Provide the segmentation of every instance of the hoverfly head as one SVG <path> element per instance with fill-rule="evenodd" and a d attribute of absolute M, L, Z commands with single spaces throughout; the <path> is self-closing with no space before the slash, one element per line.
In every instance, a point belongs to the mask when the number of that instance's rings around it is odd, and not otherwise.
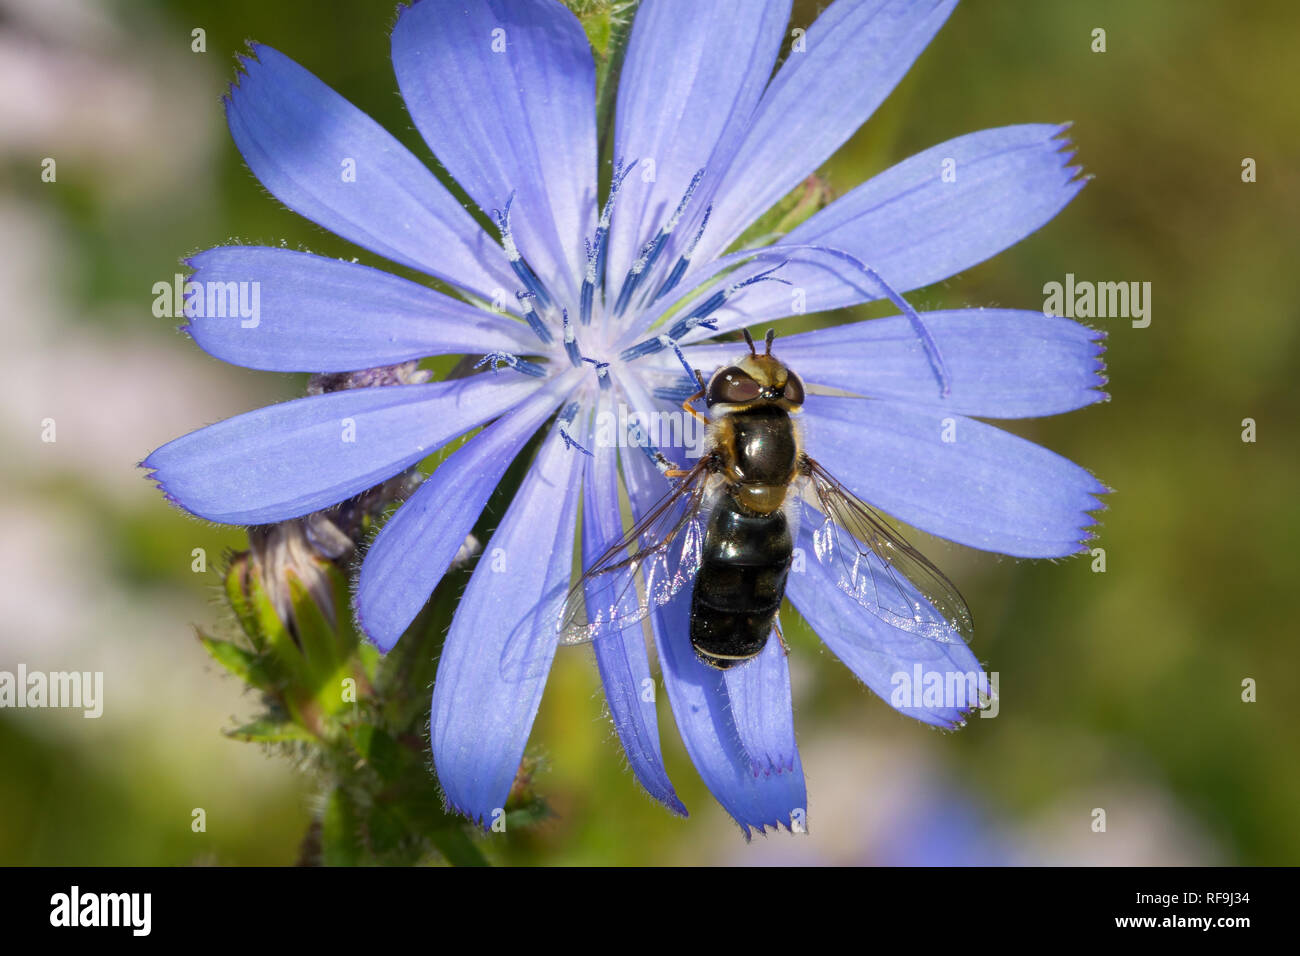
<path fill-rule="evenodd" d="M 800 377 L 770 353 L 775 330 L 769 330 L 765 339 L 765 351 L 761 354 L 757 352 L 754 342 L 748 330 L 743 331 L 750 351 L 730 365 L 720 369 L 711 377 L 705 391 L 706 405 L 710 407 L 720 404 L 746 406 L 773 404 L 791 412 L 804 403 L 805 391 Z"/>

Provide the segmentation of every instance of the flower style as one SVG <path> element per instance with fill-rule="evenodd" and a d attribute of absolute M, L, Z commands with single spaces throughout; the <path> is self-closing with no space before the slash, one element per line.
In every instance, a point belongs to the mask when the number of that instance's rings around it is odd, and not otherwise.
<path fill-rule="evenodd" d="M 434 765 L 450 806 L 483 823 L 505 802 L 537 712 L 547 673 L 508 677 L 500 666 L 510 633 L 569 578 L 579 519 L 584 566 L 621 535 L 620 486 L 639 515 L 671 486 L 627 433 L 602 440 L 598 424 L 676 408 L 695 388 L 690 369 L 708 372 L 736 356 L 737 345 L 707 340 L 760 323 L 889 297 L 905 314 L 778 338 L 778 355 L 809 384 L 802 424 L 808 451 L 860 498 L 910 525 L 965 545 L 1021 557 L 1062 557 L 1083 549 L 1104 486 L 1067 459 L 969 416 L 1006 419 L 1063 413 L 1103 399 L 1100 334 L 1063 318 L 1003 308 L 914 313 L 899 293 L 941 281 L 996 254 L 1046 224 L 1083 186 L 1059 125 L 1018 125 L 961 135 L 895 165 L 835 201 L 771 245 L 728 252 L 759 217 L 801 183 L 871 116 L 945 21 L 957 0 L 836 0 L 783 57 L 792 0 L 645 0 L 636 15 L 618 87 L 612 185 L 599 195 L 594 60 L 580 22 L 556 0 L 423 0 L 401 10 L 391 40 L 398 86 L 416 126 L 446 171 L 499 227 L 491 236 L 413 154 L 319 79 L 277 51 L 259 44 L 225 103 L 231 134 L 254 175 L 282 203 L 340 237 L 453 287 L 459 298 L 366 266 L 278 248 L 219 246 L 189 260 L 200 288 L 259 282 L 262 314 L 256 325 L 187 308 L 188 332 L 207 353 L 240 366 L 273 371 L 347 372 L 451 353 L 481 356 L 479 374 L 437 382 L 339 390 L 266 407 L 193 432 L 158 449 L 144 463 L 169 500 L 217 523 L 266 524 L 302 517 L 379 485 L 473 428 L 486 426 L 439 467 L 382 527 L 361 564 L 354 607 L 366 636 L 385 651 L 405 632 L 454 558 L 508 466 L 537 432 L 546 430 L 526 477 L 471 577 L 447 636 L 434 688 L 431 724 Z M 774 639 L 753 663 L 723 672 L 700 663 L 688 642 L 688 600 L 676 599 L 650 615 L 662 678 L 683 743 L 710 790 L 744 830 L 803 824 L 807 797 L 794 733 L 787 657 Z M 829 569 L 812 559 L 788 580 L 787 596 L 834 653 L 887 702 L 895 674 L 984 673 L 966 644 L 929 641 L 863 614 Z M 662 761 L 649 658 L 639 626 L 594 647 L 611 714 L 635 777 L 656 800 L 685 815 Z M 958 726 L 968 708 L 910 699 L 894 706 L 927 724 Z M 811 528 L 795 542 L 812 555 Z M 548 667 L 556 637 L 542 635 Z"/>

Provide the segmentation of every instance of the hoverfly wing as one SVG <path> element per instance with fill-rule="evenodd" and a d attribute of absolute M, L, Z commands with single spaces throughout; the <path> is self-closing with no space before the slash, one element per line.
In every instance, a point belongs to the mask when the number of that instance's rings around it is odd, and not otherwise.
<path fill-rule="evenodd" d="M 693 580 L 700 564 L 704 531 L 702 511 L 711 470 L 708 459 L 701 459 L 674 488 L 665 494 L 638 522 L 591 564 L 570 590 L 556 621 L 560 644 L 579 644 L 617 633 L 645 619 L 657 607 L 666 604 Z"/>
<path fill-rule="evenodd" d="M 812 531 L 816 560 L 839 571 L 838 586 L 879 619 L 903 631 L 943 643 L 954 643 L 973 638 L 973 622 L 968 606 L 958 590 L 941 571 L 887 524 L 880 514 L 856 497 L 814 460 L 805 458 L 807 479 L 804 500 L 815 508 L 822 523 Z"/>
<path fill-rule="evenodd" d="M 711 469 L 704 458 L 672 489 L 664 495 L 632 528 L 600 555 L 573 585 L 565 583 L 545 596 L 536 609 L 510 633 L 501 657 L 501 675 L 514 682 L 545 675 L 557 645 L 576 645 L 618 634 L 645 619 L 656 607 L 667 603 L 693 579 L 699 567 L 704 526 L 701 513 Z"/>

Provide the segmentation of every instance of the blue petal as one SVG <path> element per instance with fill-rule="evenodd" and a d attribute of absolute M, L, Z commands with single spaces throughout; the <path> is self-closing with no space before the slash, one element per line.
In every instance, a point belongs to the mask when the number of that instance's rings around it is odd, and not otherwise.
<path fill-rule="evenodd" d="M 917 528 L 973 547 L 1023 557 L 1061 557 L 1082 551 L 1094 520 L 1089 512 L 1103 507 L 1096 496 L 1108 490 L 1085 470 L 1053 452 L 987 424 L 948 413 L 865 399 L 809 396 L 803 418 L 806 451 L 863 501 Z"/>
<path fill-rule="evenodd" d="M 749 836 L 751 828 L 764 832 L 766 827 L 807 827 L 807 795 L 799 754 L 791 748 L 792 766 L 787 770 L 768 763 L 768 750 L 753 755 L 746 750 L 724 674 L 700 662 L 689 641 L 689 595 L 679 597 L 654 616 L 656 641 L 664 679 L 675 719 L 689 755 L 711 793 Z M 775 738 L 769 727 L 767 734 L 759 733 L 753 707 L 770 707 L 766 721 L 792 726 L 789 697 L 758 703 L 765 688 L 764 668 L 752 664 L 739 667 L 731 681 L 740 683 L 739 697 L 747 702 L 748 735 L 767 743 Z M 775 666 L 786 668 L 784 654 Z"/>
<path fill-rule="evenodd" d="M 1057 138 L 1065 126 L 1024 125 L 981 131 L 935 146 L 884 171 L 822 210 L 736 273 L 731 282 L 785 262 L 775 274 L 790 284 L 763 282 L 750 286 L 717 316 L 719 332 L 803 312 L 814 313 L 883 298 L 883 289 L 839 256 L 798 247 L 812 245 L 828 247 L 858 258 L 901 293 L 937 282 L 994 256 L 1045 225 L 1084 187 L 1086 180 L 1075 178 L 1080 168 L 1069 165 L 1068 141 Z M 699 274 L 700 280 L 745 258 L 744 252 L 727 256 Z M 953 159 L 956 181 L 945 181 L 945 162 Z"/>
<path fill-rule="evenodd" d="M 416 617 L 466 539 L 509 464 L 563 398 L 558 386 L 553 385 L 531 396 L 451 455 L 384 525 L 362 562 L 355 600 L 358 622 L 369 639 L 384 651 L 390 650 Z"/>
<path fill-rule="evenodd" d="M 268 190 L 290 208 L 341 237 L 392 260 L 450 282 L 491 301 L 497 289 L 510 288 L 510 271 L 499 245 L 489 237 L 422 163 L 380 126 L 304 68 L 270 47 L 254 44 L 257 60 L 244 59 L 245 73 L 227 98 L 227 119 L 233 138 L 251 170 Z M 355 182 L 344 178 L 348 160 L 355 163 Z"/>
<path fill-rule="evenodd" d="M 538 380 L 482 375 L 443 383 L 356 389 L 298 399 L 249 412 L 185 435 L 159 448 L 142 463 L 169 499 L 199 517 L 228 524 L 258 524 L 282 521 L 331 506 L 382 482 L 422 459 L 452 438 L 506 410 L 538 387 Z"/>
<path fill-rule="evenodd" d="M 798 758 L 792 718 L 792 702 L 788 661 L 779 637 L 774 632 L 758 657 L 748 664 L 725 671 L 724 675 L 733 718 L 744 751 L 748 754 L 755 774 L 767 774 L 793 771 Z"/>
<path fill-rule="evenodd" d="M 943 643 L 896 629 L 868 612 L 838 586 L 837 571 L 817 561 L 811 526 L 805 525 L 799 529 L 798 544 L 804 559 L 793 567 L 787 583 L 787 597 L 836 656 L 875 693 L 902 713 L 930 724 L 950 728 L 963 724 L 967 712 L 978 703 L 976 692 L 990 689 L 982 666 L 964 642 Z M 952 696 L 926 705 L 923 690 L 934 679 L 953 689 Z"/>
<path fill-rule="evenodd" d="M 616 636 L 612 634 L 594 642 L 595 654 L 610 711 L 620 740 L 636 778 L 651 796 L 675 812 L 685 816 L 687 812 L 672 786 L 663 763 L 654 693 L 646 694 L 646 689 L 654 687 L 643 630 L 639 623 Z M 584 566 L 590 566 L 614 542 L 621 538 L 624 531 L 619 506 L 618 464 L 616 450 L 606 445 L 596 445 L 585 483 L 585 507 L 583 521 L 583 548 Z"/>
<path fill-rule="evenodd" d="M 696 220 L 729 164 L 769 78 L 789 19 L 791 0 L 703 0 L 684 10 L 680 5 L 649 3 L 639 7 L 620 76 L 614 157 L 640 164 L 621 189 L 610 235 L 609 270 L 612 280 L 620 283 L 643 246 L 668 219 L 698 170 L 708 170 L 674 236 L 673 250 L 694 235 Z M 668 251 L 663 258 L 669 263 L 676 257 Z"/>
<path fill-rule="evenodd" d="M 684 592 L 651 616 L 661 668 L 674 716 L 686 749 L 707 787 L 748 836 L 753 828 L 807 826 L 807 798 L 801 762 L 793 746 L 792 718 L 784 653 L 762 665 L 740 666 L 730 680 L 698 659 L 689 641 L 689 593 Z M 666 490 L 666 483 L 641 455 L 629 455 L 624 473 L 636 513 L 643 514 Z M 742 740 L 758 745 L 758 753 L 750 754 Z M 738 695 L 740 716 L 738 721 L 732 694 Z M 781 769 L 788 759 L 790 769 Z"/>
<path fill-rule="evenodd" d="M 1107 398 L 1099 389 L 1105 384 L 1102 333 L 1067 319 L 1022 310 L 972 309 L 920 313 L 938 345 L 951 378 L 951 393 L 942 398 L 929 361 L 908 319 L 899 316 L 841 325 L 776 339 L 774 352 L 809 383 L 845 390 L 859 395 L 974 416 L 1001 418 L 1045 416 L 1073 410 Z M 736 359 L 736 344 L 726 343 L 685 349 L 689 361 L 706 372 Z"/>
<path fill-rule="evenodd" d="M 552 0 L 483 0 L 459 5 L 424 1 L 402 10 L 392 36 L 392 59 L 403 97 L 418 129 L 446 169 L 485 212 L 502 207 L 514 192 L 513 228 L 520 251 L 552 291 L 574 293 L 585 262 L 583 239 L 593 230 L 596 195 L 595 72 L 589 45 L 580 23 L 563 5 Z"/>
<path fill-rule="evenodd" d="M 701 245 L 697 261 L 706 261 L 734 241 L 748 225 L 812 173 L 869 118 L 901 79 L 950 14 L 957 0 L 837 0 L 807 29 L 805 52 L 791 52 L 760 101 L 743 144 L 738 148 L 718 194 L 713 219 Z"/>
<path fill-rule="evenodd" d="M 504 808 L 538 709 L 549 669 L 523 678 L 503 674 L 502 659 L 509 637 L 517 628 L 530 628 L 553 656 L 557 636 L 551 622 L 544 619 L 545 599 L 565 584 L 571 569 L 583 455 L 566 448 L 556 429 L 552 430 L 470 580 L 448 634 L 435 681 L 431 721 L 431 741 L 436 770 L 449 806 L 485 827 Z"/>
<path fill-rule="evenodd" d="M 536 351 L 538 339 L 522 324 L 379 270 L 338 260 L 277 248 L 230 246 L 206 250 L 188 260 L 195 270 L 189 280 L 209 289 L 228 290 L 228 283 L 253 283 L 258 292 L 258 315 L 247 319 L 231 305 L 216 315 L 189 315 L 188 332 L 204 350 L 222 360 L 247 367 L 275 371 L 337 372 L 377 367 L 438 354 Z"/>

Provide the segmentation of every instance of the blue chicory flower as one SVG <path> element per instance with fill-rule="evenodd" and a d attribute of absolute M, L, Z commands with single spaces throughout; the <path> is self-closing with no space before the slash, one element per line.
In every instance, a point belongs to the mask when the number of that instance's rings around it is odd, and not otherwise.
<path fill-rule="evenodd" d="M 427 601 L 510 463 L 539 429 L 547 431 L 527 475 L 471 578 L 449 631 L 434 688 L 431 731 L 435 767 L 450 806 L 482 823 L 505 803 L 539 705 L 546 673 L 508 679 L 499 666 L 509 633 L 569 577 L 578 518 L 584 562 L 620 536 L 619 482 L 639 512 L 669 487 L 641 453 L 594 440 L 599 412 L 673 410 L 692 388 L 682 364 L 708 371 L 735 357 L 736 346 L 707 339 L 797 313 L 843 308 L 938 282 L 991 257 L 1044 225 L 1083 188 L 1057 125 L 1018 125 L 961 135 L 896 165 L 838 199 L 760 253 L 725 253 L 755 220 L 816 170 L 880 105 L 947 18 L 957 0 L 835 0 L 772 74 L 786 37 L 792 0 L 700 0 L 689 7 L 646 0 L 635 17 L 617 96 L 614 185 L 603 203 L 598 195 L 594 61 L 580 22 L 556 0 L 423 0 L 401 10 L 391 39 L 394 70 L 409 113 L 435 156 L 480 209 L 496 218 L 499 236 L 489 235 L 413 154 L 338 94 L 280 52 L 256 44 L 225 104 L 231 134 L 252 172 L 284 205 L 373 253 L 442 281 L 462 298 L 365 266 L 274 247 L 218 246 L 189 259 L 200 288 L 254 280 L 262 290 L 257 324 L 187 309 L 189 333 L 206 352 L 240 366 L 273 371 L 345 372 L 456 352 L 480 356 L 492 370 L 447 381 L 338 391 L 273 405 L 204 428 L 161 447 L 144 462 L 169 499 L 202 518 L 235 525 L 280 522 L 326 508 L 398 474 L 470 429 L 487 426 L 436 470 L 382 528 L 361 564 L 355 609 L 366 636 L 390 649 Z M 910 525 L 977 549 L 1053 559 L 1080 551 L 1104 487 L 1083 469 L 1032 443 L 974 419 L 1060 414 L 1103 399 L 1099 332 L 1037 312 L 994 309 L 938 311 L 859 322 L 779 339 L 778 353 L 811 387 L 802 419 L 809 451 L 858 496 Z M 688 641 L 686 603 L 677 599 L 651 617 L 663 681 L 686 748 L 710 790 L 744 830 L 805 822 L 806 794 L 794 733 L 788 663 L 776 640 L 751 664 L 720 673 L 699 662 Z M 787 596 L 836 655 L 888 702 L 893 674 L 984 673 L 966 644 L 930 642 L 864 615 L 827 568 L 812 560 L 788 582 Z M 646 643 L 636 627 L 622 640 L 596 641 L 597 660 L 615 726 L 636 777 L 654 798 L 685 814 L 663 765 Z M 895 699 L 900 711 L 940 727 L 960 724 L 966 708 Z M 960 440 L 943 441 L 944 420 L 953 420 Z"/>

